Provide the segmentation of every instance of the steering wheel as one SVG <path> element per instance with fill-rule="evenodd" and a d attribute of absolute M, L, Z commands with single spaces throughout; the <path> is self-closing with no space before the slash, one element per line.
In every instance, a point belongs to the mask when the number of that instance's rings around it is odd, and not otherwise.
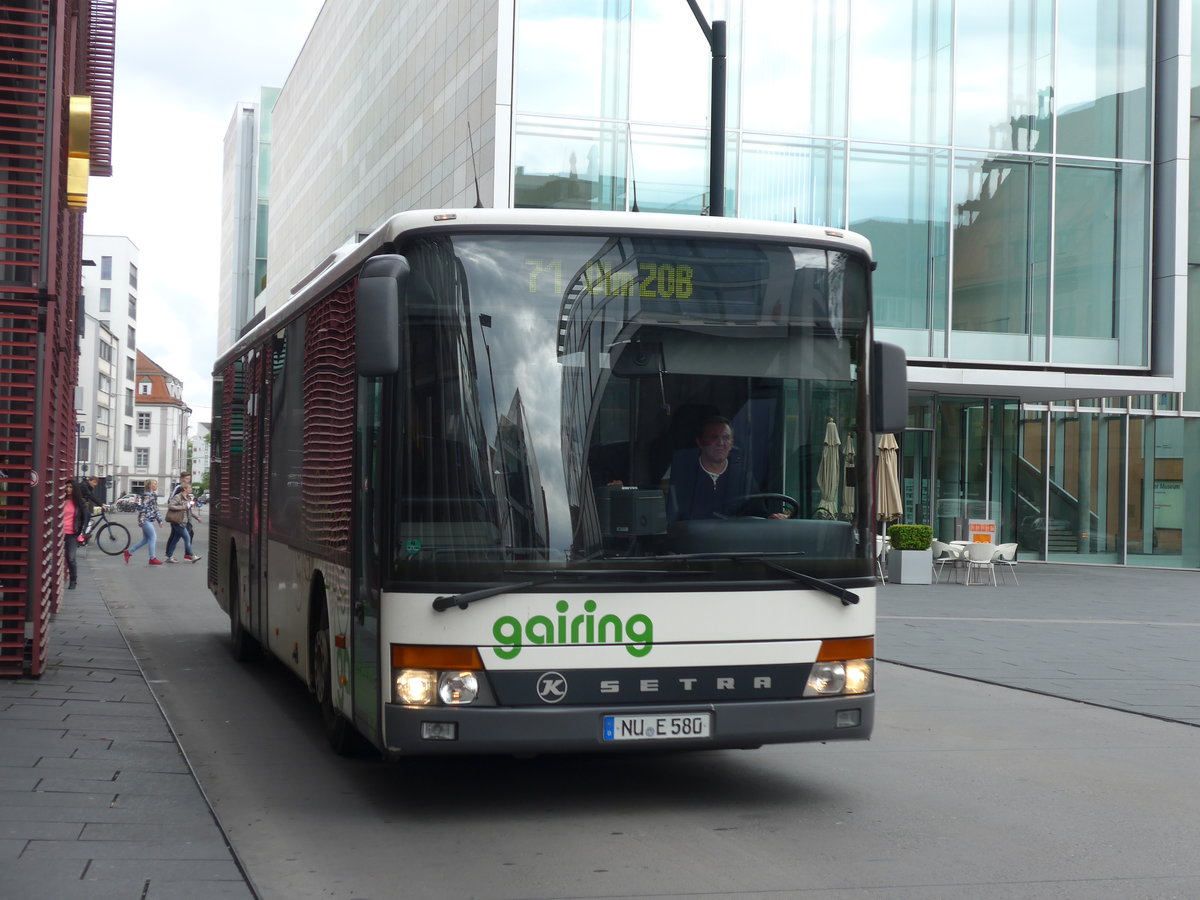
<path fill-rule="evenodd" d="M 756 493 L 742 496 L 736 504 L 737 515 L 742 516 L 746 515 L 745 511 L 752 501 L 775 501 L 783 503 L 788 509 L 788 518 L 796 518 L 800 510 L 800 505 L 797 499 L 781 493 Z"/>

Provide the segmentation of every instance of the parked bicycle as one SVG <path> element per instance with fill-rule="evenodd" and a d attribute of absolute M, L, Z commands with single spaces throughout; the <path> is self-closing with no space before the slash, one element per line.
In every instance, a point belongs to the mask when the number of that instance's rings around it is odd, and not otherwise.
<path fill-rule="evenodd" d="M 106 507 L 98 507 L 99 511 L 88 520 L 83 533 L 83 543 L 85 547 L 94 535 L 96 546 L 107 555 L 117 555 L 129 548 L 131 542 L 130 533 L 125 525 L 106 519 Z"/>

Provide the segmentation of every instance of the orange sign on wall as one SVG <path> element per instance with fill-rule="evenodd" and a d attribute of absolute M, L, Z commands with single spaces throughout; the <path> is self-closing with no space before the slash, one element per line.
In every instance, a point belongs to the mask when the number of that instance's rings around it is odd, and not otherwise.
<path fill-rule="evenodd" d="M 971 542 L 990 543 L 994 543 L 995 539 L 996 525 L 995 520 L 970 519 L 968 522 L 968 537 Z"/>

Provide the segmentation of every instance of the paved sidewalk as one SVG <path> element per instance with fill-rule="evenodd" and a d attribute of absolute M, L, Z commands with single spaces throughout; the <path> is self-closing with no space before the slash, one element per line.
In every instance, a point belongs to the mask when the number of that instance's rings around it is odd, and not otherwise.
<path fill-rule="evenodd" d="M 0 679 L 0 897 L 53 898 L 57 900 L 189 900 L 254 897 L 168 725 L 92 577 L 91 564 L 81 556 L 80 589 L 68 592 L 50 627 L 48 664 L 41 678 Z"/>
<path fill-rule="evenodd" d="M 1017 566 L 1018 587 L 1009 582 L 998 587 L 944 583 L 926 586 L 886 583 L 880 592 L 877 655 L 885 660 L 1200 726 L 1200 573 L 1193 571 L 1022 563 Z"/>

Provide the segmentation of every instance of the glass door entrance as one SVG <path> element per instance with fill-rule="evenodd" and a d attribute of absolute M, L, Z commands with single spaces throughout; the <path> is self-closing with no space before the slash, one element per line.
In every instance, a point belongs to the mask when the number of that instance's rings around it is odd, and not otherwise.
<path fill-rule="evenodd" d="M 910 429 L 903 433 L 900 463 L 901 490 L 904 511 L 902 521 L 907 524 L 932 524 L 933 431 L 929 429 Z"/>
<path fill-rule="evenodd" d="M 1008 400 L 939 398 L 935 406 L 935 446 L 933 463 L 934 503 L 933 525 L 935 538 L 945 541 L 967 538 L 968 524 L 972 519 L 994 522 L 996 544 L 1016 540 L 1017 473 L 1015 448 L 1017 431 L 1018 403 Z"/>

